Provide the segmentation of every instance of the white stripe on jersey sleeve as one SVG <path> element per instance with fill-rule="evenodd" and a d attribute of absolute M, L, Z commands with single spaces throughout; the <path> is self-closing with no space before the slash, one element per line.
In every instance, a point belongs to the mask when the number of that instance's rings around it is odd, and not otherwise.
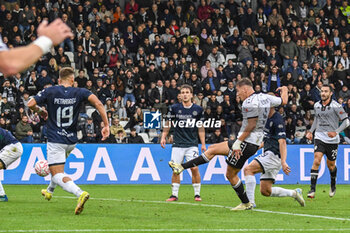
<path fill-rule="evenodd" d="M 341 104 L 340 104 L 334 100 L 332 102 L 334 110 L 338 116 L 341 121 L 345 120 L 344 119 L 348 118 L 348 115 Z"/>
<path fill-rule="evenodd" d="M 266 94 L 265 93 L 267 100 L 268 98 L 271 104 L 269 105 L 272 107 L 276 107 L 281 105 L 282 103 L 282 99 L 283 98 L 274 96 Z"/>

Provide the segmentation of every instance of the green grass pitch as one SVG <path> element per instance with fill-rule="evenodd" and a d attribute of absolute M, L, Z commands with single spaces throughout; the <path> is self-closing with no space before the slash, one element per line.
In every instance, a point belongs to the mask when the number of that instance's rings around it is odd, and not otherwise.
<path fill-rule="evenodd" d="M 239 204 L 239 200 L 229 185 L 202 185 L 201 195 L 204 200 L 200 203 L 193 201 L 193 188 L 189 185 L 180 186 L 179 201 L 175 203 L 166 203 L 165 199 L 170 195 L 170 185 L 82 185 L 81 187 L 90 193 L 91 198 L 86 204 L 83 213 L 78 216 L 74 215 L 76 200 L 73 196 L 65 192 L 61 188 L 57 188 L 52 201 L 45 201 L 39 191 L 47 186 L 41 185 L 3 185 L 9 198 L 9 202 L 0 202 L 0 232 L 155 232 L 350 232 L 350 207 L 349 203 L 350 189 L 349 185 L 338 185 L 336 195 L 332 198 L 328 197 L 329 185 L 318 185 L 315 199 L 306 201 L 306 207 L 300 207 L 298 203 L 290 198 L 268 198 L 260 195 L 258 185 L 256 191 L 256 200 L 258 208 L 252 211 L 233 212 L 227 207 L 233 207 Z M 302 187 L 305 200 L 308 186 L 284 185 L 285 188 L 291 188 Z"/>

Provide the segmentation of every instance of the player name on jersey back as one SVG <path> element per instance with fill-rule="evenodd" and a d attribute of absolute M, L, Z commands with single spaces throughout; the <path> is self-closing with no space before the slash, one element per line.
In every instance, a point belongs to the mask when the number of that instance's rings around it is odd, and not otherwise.
<path fill-rule="evenodd" d="M 48 113 L 47 130 L 47 137 L 49 142 L 67 144 L 74 144 L 78 142 L 77 135 L 77 126 L 79 117 L 80 109 L 82 103 L 88 100 L 88 98 L 92 93 L 84 88 L 79 88 L 59 86 L 52 86 L 54 87 L 49 87 L 40 92 L 34 97 L 38 105 L 46 105 Z"/>
<path fill-rule="evenodd" d="M 63 98 L 54 98 L 54 104 L 69 105 L 75 104 L 77 100 L 76 99 L 76 98 L 65 99 Z"/>

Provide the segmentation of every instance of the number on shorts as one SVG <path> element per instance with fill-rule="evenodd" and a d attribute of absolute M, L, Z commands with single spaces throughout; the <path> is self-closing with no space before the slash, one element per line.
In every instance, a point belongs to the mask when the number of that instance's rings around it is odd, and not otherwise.
<path fill-rule="evenodd" d="M 334 160 L 336 159 L 337 155 L 337 149 L 333 149 L 335 150 L 332 150 L 332 155 L 331 155 Z"/>
<path fill-rule="evenodd" d="M 57 110 L 57 126 L 60 127 L 69 127 L 73 122 L 73 106 L 68 106 L 70 107 L 64 107 L 63 110 L 60 106 Z M 65 119 L 69 120 L 65 123 L 60 122 Z"/>

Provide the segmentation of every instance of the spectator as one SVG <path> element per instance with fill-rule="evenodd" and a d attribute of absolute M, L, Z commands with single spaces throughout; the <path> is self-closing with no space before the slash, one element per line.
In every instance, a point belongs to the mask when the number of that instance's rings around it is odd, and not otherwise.
<path fill-rule="evenodd" d="M 40 91 L 41 90 L 48 85 L 53 85 L 54 83 L 51 78 L 52 77 L 49 77 L 47 72 L 46 70 L 42 70 L 41 73 L 34 83 L 35 83 L 36 89 Z"/>
<path fill-rule="evenodd" d="M 3 84 L 2 91 L 2 97 L 7 99 L 8 104 L 13 107 L 15 106 L 16 98 L 17 89 L 15 88 L 14 84 L 11 84 L 9 80 L 5 80 Z"/>
<path fill-rule="evenodd" d="M 293 61 L 293 60 L 297 60 L 299 53 L 298 49 L 295 43 L 292 41 L 291 40 L 290 36 L 286 36 L 285 38 L 285 42 L 281 44 L 280 53 L 282 56 L 284 60 L 283 61 L 283 67 L 285 71 L 289 66 L 290 66 Z"/>
<path fill-rule="evenodd" d="M 304 137 L 306 133 L 306 127 L 303 123 L 303 120 L 302 119 L 298 119 L 297 122 L 297 124 L 295 128 L 294 140 L 294 144 L 299 144 Z"/>
<path fill-rule="evenodd" d="M 293 121 L 291 117 L 288 117 L 286 121 L 286 138 L 287 144 L 292 144 L 294 139 L 295 129 L 295 125 L 293 125 Z"/>
<path fill-rule="evenodd" d="M 343 86 L 341 90 L 340 92 L 339 90 L 338 97 L 344 98 L 342 99 L 345 101 L 347 101 L 349 99 L 350 95 L 350 91 L 347 86 Z"/>
<path fill-rule="evenodd" d="M 79 70 L 79 75 L 75 78 L 75 82 L 76 80 L 78 84 L 78 87 L 83 88 L 85 88 L 88 80 L 85 76 L 85 71 L 83 70 Z"/>
<path fill-rule="evenodd" d="M 116 98 L 114 105 L 115 111 L 118 115 L 118 118 L 121 120 L 127 120 L 127 116 L 125 107 L 123 97 L 122 98 L 119 94 Z"/>
<path fill-rule="evenodd" d="M 116 139 L 116 143 L 127 143 L 127 139 L 124 134 L 123 131 L 124 130 L 118 130 L 117 132 Z"/>
<path fill-rule="evenodd" d="M 269 74 L 267 87 L 267 91 L 270 92 L 270 91 L 274 92 L 277 88 L 281 86 L 281 82 L 278 71 L 278 67 L 274 66 L 272 69 L 271 73 Z"/>
<path fill-rule="evenodd" d="M 130 100 L 132 104 L 134 104 L 136 99 L 135 98 L 134 94 L 135 82 L 133 76 L 132 71 L 128 70 L 127 72 L 126 70 L 126 76 L 123 81 L 125 88 L 124 105 L 125 105 L 127 100 Z"/>
<path fill-rule="evenodd" d="M 221 133 L 220 129 L 215 129 L 214 134 L 212 134 L 208 141 L 208 143 L 213 143 L 211 144 L 223 142 L 224 140 L 224 138 Z"/>
<path fill-rule="evenodd" d="M 144 141 L 142 137 L 138 135 L 135 128 L 131 128 L 130 135 L 127 139 L 126 142 L 130 144 L 140 144 L 144 143 Z"/>
<path fill-rule="evenodd" d="M 202 21 L 204 21 L 210 17 L 211 13 L 215 12 L 214 11 L 214 9 L 210 6 L 207 5 L 205 0 L 201 0 L 200 6 L 198 8 L 198 18 Z"/>
<path fill-rule="evenodd" d="M 16 136 L 19 141 L 23 143 L 30 143 L 34 142 L 33 137 L 33 132 L 32 128 L 28 122 L 28 118 L 25 114 L 22 118 L 22 119 L 16 126 Z"/>
<path fill-rule="evenodd" d="M 167 105 L 169 101 L 168 98 L 168 93 L 166 89 L 163 84 L 162 80 L 158 80 L 157 83 L 156 87 L 151 90 L 151 93 L 149 97 L 149 101 L 151 105 L 152 106 L 157 109 L 160 109 L 162 113 L 162 114 L 166 114 L 167 110 Z"/>
<path fill-rule="evenodd" d="M 321 94 L 320 96 L 322 85 L 323 85 L 321 81 L 318 81 L 316 86 L 311 90 L 311 97 L 314 102 L 317 102 L 321 100 Z"/>
<path fill-rule="evenodd" d="M 297 80 L 300 74 L 301 76 L 302 74 L 302 69 L 299 67 L 298 62 L 297 60 L 293 60 L 293 61 L 291 65 L 286 71 L 287 73 L 291 73 L 293 83 L 295 83 Z"/>
<path fill-rule="evenodd" d="M 23 33 L 28 30 L 29 30 L 30 26 L 30 24 L 34 23 L 35 19 L 35 18 L 32 11 L 29 10 L 29 6 L 27 4 L 21 12 L 20 11 L 19 18 L 18 22 L 19 24 L 19 28 L 21 31 Z"/>
<path fill-rule="evenodd" d="M 115 136 L 116 139 L 118 136 L 118 132 L 121 131 L 122 131 L 124 138 L 126 135 L 124 128 L 120 125 L 119 120 L 116 116 L 114 119 L 113 117 L 112 126 L 111 125 L 110 130 L 111 134 Z"/>
<path fill-rule="evenodd" d="M 277 8 L 273 8 L 272 11 L 271 15 L 267 14 L 265 13 L 267 12 L 263 12 L 266 14 L 264 15 L 268 15 L 268 20 L 271 22 L 272 26 L 276 26 L 278 21 L 282 21 L 284 23 L 283 17 L 277 12 Z"/>
<path fill-rule="evenodd" d="M 87 118 L 87 122 L 84 124 L 83 129 L 83 141 L 87 143 L 95 143 L 96 141 L 96 130 L 94 125 L 93 122 L 92 118 L 88 117 L 90 118 Z"/>
<path fill-rule="evenodd" d="M 249 60 L 253 61 L 252 55 L 251 53 L 253 50 L 253 45 L 249 45 L 248 41 L 245 39 L 244 38 L 239 46 L 238 45 L 237 52 L 239 53 L 238 56 L 238 60 L 244 64 L 245 64 L 247 60 Z"/>
<path fill-rule="evenodd" d="M 6 97 L 4 97 L 2 98 L 1 109 L 1 117 L 6 117 L 4 118 L 10 119 L 11 117 L 10 112 L 11 114 L 11 109 L 13 109 L 13 107 L 11 107 L 11 106 L 8 102 Z"/>
<path fill-rule="evenodd" d="M 222 53 L 218 51 L 217 47 L 215 47 L 211 50 L 213 51 L 208 55 L 207 59 L 211 62 L 211 66 L 215 69 L 217 69 L 219 65 L 223 65 L 225 63 L 225 59 Z"/>

